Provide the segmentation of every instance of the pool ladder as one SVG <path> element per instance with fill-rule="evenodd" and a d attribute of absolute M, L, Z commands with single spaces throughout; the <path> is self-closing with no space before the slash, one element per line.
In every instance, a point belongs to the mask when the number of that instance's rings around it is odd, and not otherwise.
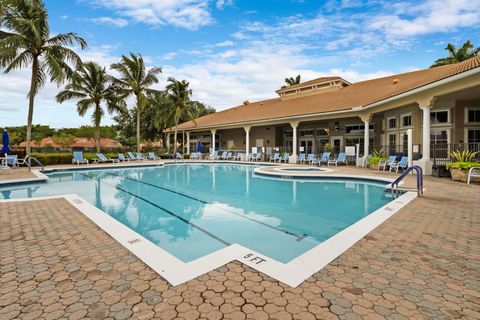
<path fill-rule="evenodd" d="M 34 161 L 37 165 L 41 166 L 42 170 L 41 168 L 42 173 L 44 171 L 44 167 L 43 163 L 38 160 L 37 158 L 33 157 L 28 157 L 27 163 L 28 165 L 29 171 L 31 171 L 31 163 L 33 159 Z"/>
<path fill-rule="evenodd" d="M 398 195 L 400 191 L 399 184 L 410 172 L 415 171 L 416 173 L 416 186 L 417 194 L 419 197 L 423 195 L 423 170 L 420 166 L 414 165 L 415 166 L 408 167 L 396 180 L 391 183 L 390 188 L 391 186 L 392 197 L 398 196 Z M 406 188 L 405 188 L 402 190 L 410 190 Z"/>

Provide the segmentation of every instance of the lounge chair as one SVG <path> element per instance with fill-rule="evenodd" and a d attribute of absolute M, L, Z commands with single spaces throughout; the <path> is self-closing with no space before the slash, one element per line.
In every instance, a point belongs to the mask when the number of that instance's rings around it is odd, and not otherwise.
<path fill-rule="evenodd" d="M 97 162 L 102 163 L 110 162 L 114 163 L 119 162 L 119 159 L 112 158 L 108 158 L 102 153 L 96 153 L 98 160 L 97 158 Z"/>
<path fill-rule="evenodd" d="M 5 154 L 6 164 L 6 165 L 11 167 L 12 168 L 19 167 L 19 162 L 18 155 L 11 155 Z"/>
<path fill-rule="evenodd" d="M 327 166 L 328 165 L 333 164 L 335 164 L 337 167 L 339 163 L 343 163 L 343 164 L 347 165 L 346 157 L 346 153 L 342 152 L 340 153 L 339 153 L 338 157 L 332 160 L 328 160 Z"/>
<path fill-rule="evenodd" d="M 289 155 L 288 153 L 284 153 L 282 157 L 279 159 L 279 163 L 280 162 L 288 163 L 289 161 Z"/>
<path fill-rule="evenodd" d="M 0 172 L 4 172 L 9 171 L 11 175 L 12 173 L 12 168 L 7 165 L 6 157 L 4 158 L 2 158 L 0 164 Z"/>
<path fill-rule="evenodd" d="M 82 151 L 73 151 L 73 155 L 72 164 L 78 164 L 76 165 L 85 164 L 89 164 L 89 161 L 86 159 L 85 159 Z"/>
<path fill-rule="evenodd" d="M 304 159 L 303 163 L 312 164 L 315 159 L 315 157 L 313 153 L 311 153 L 307 155 L 306 159 Z"/>
<path fill-rule="evenodd" d="M 129 160 L 135 161 L 138 160 L 133 153 L 134 152 L 127 152 L 127 157 L 128 155 Z"/>
<path fill-rule="evenodd" d="M 256 153 L 254 160 L 256 162 L 261 161 L 262 159 L 262 153 Z"/>
<path fill-rule="evenodd" d="M 208 160 L 218 160 L 219 157 L 218 152 L 219 151 L 214 151 L 214 152 L 210 154 L 208 158 L 210 159 Z"/>
<path fill-rule="evenodd" d="M 471 168 L 470 168 L 468 173 L 467 184 L 470 184 L 472 176 L 473 177 L 480 177 L 480 167 L 473 167 Z"/>
<path fill-rule="evenodd" d="M 161 159 L 157 156 L 156 156 L 154 152 L 148 152 L 148 154 L 147 159 L 150 160 L 158 160 Z"/>
<path fill-rule="evenodd" d="M 380 168 L 383 168 L 383 171 L 385 171 L 386 167 L 390 167 L 392 163 L 394 163 L 396 160 L 396 156 L 394 155 L 390 156 L 388 156 L 390 157 L 386 160 L 379 161 L 377 170 L 380 170 Z"/>
<path fill-rule="evenodd" d="M 328 164 L 328 163 L 330 156 L 331 152 L 324 152 L 320 158 L 312 161 L 312 164 L 316 164 L 321 167 L 322 163 Z"/>
<path fill-rule="evenodd" d="M 233 153 L 231 152 L 227 152 L 226 159 L 224 160 L 229 160 L 233 159 Z"/>
<path fill-rule="evenodd" d="M 179 160 L 184 159 L 183 155 L 178 152 L 176 152 L 175 157 L 176 160 Z"/>
<path fill-rule="evenodd" d="M 253 161 L 255 160 L 256 156 L 256 154 L 254 153 L 250 153 L 248 157 L 248 161 L 254 162 Z"/>
<path fill-rule="evenodd" d="M 228 154 L 229 153 L 225 151 L 223 152 L 222 152 L 221 156 L 219 158 L 222 160 L 226 160 Z"/>
<path fill-rule="evenodd" d="M 398 174 L 398 170 L 401 168 L 403 170 L 405 170 L 408 166 L 408 157 L 406 156 L 402 156 L 401 160 L 397 162 L 398 161 L 394 161 L 390 166 L 390 171 L 391 171 L 395 170 Z"/>
<path fill-rule="evenodd" d="M 274 153 L 270 158 L 270 162 L 275 162 L 280 161 L 280 154 L 278 153 Z"/>
<path fill-rule="evenodd" d="M 124 157 L 126 156 L 122 153 L 118 153 L 118 159 L 120 163 L 120 161 L 122 162 L 129 161 L 128 157 Z"/>
<path fill-rule="evenodd" d="M 241 153 L 237 153 L 233 158 L 233 160 L 240 161 L 243 159 L 243 153 L 239 152 Z"/>
<path fill-rule="evenodd" d="M 137 152 L 136 158 L 139 160 L 145 161 L 148 160 L 146 157 L 145 158 L 141 152 Z"/>
<path fill-rule="evenodd" d="M 298 158 L 297 161 L 298 163 L 302 164 L 305 160 L 305 155 L 306 157 L 305 153 L 300 153 Z"/>

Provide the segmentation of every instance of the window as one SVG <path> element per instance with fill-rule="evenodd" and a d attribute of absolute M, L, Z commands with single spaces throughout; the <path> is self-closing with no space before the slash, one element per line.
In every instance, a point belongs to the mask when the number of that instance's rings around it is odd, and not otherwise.
<path fill-rule="evenodd" d="M 430 114 L 430 119 L 432 124 L 443 123 L 448 123 L 449 121 L 449 112 L 447 111 L 432 111 Z"/>
<path fill-rule="evenodd" d="M 471 144 L 480 143 L 480 129 L 469 129 L 468 132 L 468 143 Z"/>
<path fill-rule="evenodd" d="M 312 136 L 313 134 L 313 129 L 307 129 L 305 130 L 301 130 L 300 132 L 300 136 Z"/>
<path fill-rule="evenodd" d="M 388 143 L 389 145 L 394 147 L 396 144 L 396 134 L 389 134 L 388 137 Z"/>
<path fill-rule="evenodd" d="M 357 124 L 359 125 L 347 125 L 345 128 L 347 133 L 357 134 L 364 133 L 365 125 L 361 124 Z M 371 124 L 369 126 L 369 130 L 371 133 L 374 129 L 374 126 L 375 125 Z"/>
<path fill-rule="evenodd" d="M 468 122 L 480 122 L 480 108 L 468 108 L 468 118 L 467 116 Z"/>
<path fill-rule="evenodd" d="M 397 127 L 396 124 L 396 117 L 391 117 L 393 118 L 388 118 L 387 121 L 387 129 L 393 129 Z"/>
<path fill-rule="evenodd" d="M 408 127 L 412 126 L 412 115 L 410 114 L 406 115 L 402 115 L 401 117 L 401 121 L 402 127 Z"/>
<path fill-rule="evenodd" d="M 448 144 L 448 131 L 444 129 L 434 129 L 436 130 L 431 130 L 431 144 L 444 145 Z"/>
<path fill-rule="evenodd" d="M 286 131 L 285 130 L 284 135 L 286 138 L 290 138 L 293 137 L 293 131 Z"/>
<path fill-rule="evenodd" d="M 408 150 L 408 136 L 406 133 L 402 135 L 402 140 L 403 152 L 407 152 Z"/>
<path fill-rule="evenodd" d="M 321 128 L 322 129 L 317 129 L 316 131 L 316 135 L 319 136 L 328 136 L 329 134 L 329 129 Z"/>

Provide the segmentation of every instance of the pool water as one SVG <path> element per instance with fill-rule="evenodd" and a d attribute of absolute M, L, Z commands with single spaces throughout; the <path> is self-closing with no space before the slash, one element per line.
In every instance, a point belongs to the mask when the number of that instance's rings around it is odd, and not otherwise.
<path fill-rule="evenodd" d="M 253 172 L 254 166 L 234 164 L 180 164 L 160 167 L 112 169 L 58 172 L 47 174 L 50 180 L 46 183 L 0 188 L 0 198 L 6 199 L 39 197 L 75 193 L 184 262 L 188 262 L 235 243 L 242 245 L 281 262 L 286 263 L 317 245 L 381 207 L 392 200 L 385 196 L 384 183 L 355 180 L 278 180 L 256 176 Z"/>

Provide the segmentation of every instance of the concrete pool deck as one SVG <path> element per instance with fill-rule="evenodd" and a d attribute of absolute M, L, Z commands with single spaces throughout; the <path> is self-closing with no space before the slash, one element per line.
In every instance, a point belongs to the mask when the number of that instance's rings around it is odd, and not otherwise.
<path fill-rule="evenodd" d="M 336 259 L 296 288 L 291 288 L 239 262 L 233 262 L 179 286 L 172 287 L 166 281 L 79 212 L 65 200 L 58 199 L 4 203 L 0 203 L 0 318 L 97 318 L 145 318 L 172 319 L 176 317 L 187 319 L 205 318 L 264 319 L 361 319 L 453 319 L 480 319 L 480 234 L 480 187 L 427 176 L 425 183 L 425 196 L 414 200 Z M 378 175 L 393 178 L 395 174 L 340 166 L 337 173 L 361 175 Z"/>

